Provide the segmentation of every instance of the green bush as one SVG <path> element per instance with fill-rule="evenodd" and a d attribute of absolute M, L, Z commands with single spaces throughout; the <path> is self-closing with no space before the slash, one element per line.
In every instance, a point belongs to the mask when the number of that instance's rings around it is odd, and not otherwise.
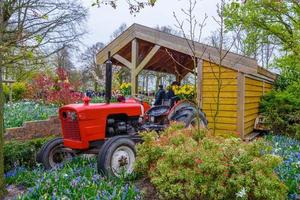
<path fill-rule="evenodd" d="M 272 91 L 263 97 L 261 103 L 260 109 L 263 114 L 266 118 L 267 123 L 269 124 L 272 131 L 277 134 L 281 134 L 289 136 L 300 139 L 300 82 L 295 82 L 288 86 L 283 90 L 278 89 Z"/>
<path fill-rule="evenodd" d="M 9 87 L 5 84 L 3 84 L 3 92 L 5 100 L 8 101 L 9 99 L 9 95 L 10 91 Z"/>
<path fill-rule="evenodd" d="M 4 145 L 4 165 L 5 171 L 8 171 L 18 166 L 22 166 L 32 168 L 30 167 L 34 167 L 36 164 L 36 160 L 35 162 L 37 152 L 45 142 L 46 142 L 51 138 L 39 138 L 41 139 L 37 139 L 25 141 L 14 141 L 6 142 Z"/>
<path fill-rule="evenodd" d="M 12 84 L 12 97 L 14 101 L 18 101 L 23 99 L 25 97 L 27 90 L 27 84 L 23 82 L 16 82 Z M 3 84 L 3 91 L 5 98 L 6 102 L 7 101 L 9 100 L 10 90 L 9 86 L 5 84 Z"/>
<path fill-rule="evenodd" d="M 262 154 L 262 152 L 269 152 L 270 150 L 263 140 L 251 143 L 245 143 L 235 138 L 224 139 L 207 135 L 202 131 L 192 130 L 187 129 L 183 130 L 178 125 L 171 127 L 165 131 L 158 137 L 157 133 L 153 132 L 143 134 L 144 143 L 137 146 L 137 154 L 136 171 L 149 177 L 151 182 L 156 188 L 159 194 L 162 199 L 286 199 L 287 195 L 287 187 L 280 180 L 274 172 L 274 170 L 281 162 L 281 157 L 268 154 Z"/>
<path fill-rule="evenodd" d="M 27 84 L 23 82 L 17 82 L 13 84 L 12 87 L 13 95 L 13 99 L 14 101 L 18 101 L 23 99 L 26 93 Z"/>

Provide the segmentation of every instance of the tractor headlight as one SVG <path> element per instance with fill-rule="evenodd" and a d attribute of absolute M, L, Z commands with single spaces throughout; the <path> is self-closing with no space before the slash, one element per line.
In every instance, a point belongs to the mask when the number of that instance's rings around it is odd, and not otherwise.
<path fill-rule="evenodd" d="M 63 111 L 63 115 L 62 113 L 64 119 L 73 121 L 77 121 L 77 116 L 76 112 L 66 111 L 64 113 Z"/>

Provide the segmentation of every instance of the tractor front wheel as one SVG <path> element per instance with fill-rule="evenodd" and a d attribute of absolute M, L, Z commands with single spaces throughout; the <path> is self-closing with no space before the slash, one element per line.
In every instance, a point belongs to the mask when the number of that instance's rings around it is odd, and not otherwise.
<path fill-rule="evenodd" d="M 115 136 L 106 141 L 103 146 L 102 146 L 98 156 L 97 161 L 98 172 L 108 176 L 116 176 L 118 177 L 124 174 L 131 174 L 133 171 L 133 166 L 135 161 L 136 155 L 135 145 L 134 141 L 129 138 L 131 137 L 125 136 Z"/>
<path fill-rule="evenodd" d="M 56 138 L 49 141 L 45 144 L 42 147 L 40 151 L 37 156 L 37 162 L 42 163 L 42 164 L 45 168 L 46 169 L 50 169 L 55 168 L 62 164 L 66 161 L 72 159 L 75 155 L 75 154 L 68 152 L 64 151 L 63 149 L 64 147 L 62 138 Z"/>

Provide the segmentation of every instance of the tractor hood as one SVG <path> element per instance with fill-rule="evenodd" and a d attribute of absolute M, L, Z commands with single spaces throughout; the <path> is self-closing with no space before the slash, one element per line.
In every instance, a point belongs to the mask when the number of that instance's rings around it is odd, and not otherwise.
<path fill-rule="evenodd" d="M 79 119 L 83 120 L 84 119 L 90 119 L 99 118 L 100 114 L 102 116 L 107 116 L 113 114 L 125 114 L 130 117 L 131 116 L 138 116 L 142 115 L 147 111 L 149 106 L 140 103 L 133 100 L 126 100 L 125 102 L 115 103 L 108 103 L 110 104 L 103 103 L 77 104 L 71 104 L 64 106 L 59 109 L 60 116 L 63 111 L 75 111 L 78 115 Z"/>

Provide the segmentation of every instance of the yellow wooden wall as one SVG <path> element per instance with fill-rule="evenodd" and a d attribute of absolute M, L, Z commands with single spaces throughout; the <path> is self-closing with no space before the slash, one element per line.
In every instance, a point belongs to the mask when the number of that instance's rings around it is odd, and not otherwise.
<path fill-rule="evenodd" d="M 244 135 L 246 135 L 252 132 L 254 126 L 255 120 L 258 115 L 259 111 L 259 103 L 262 95 L 271 90 L 272 84 L 250 78 L 246 76 L 245 81 L 245 101 L 244 122 Z"/>
<path fill-rule="evenodd" d="M 218 80 L 221 80 L 220 101 L 220 107 L 218 116 L 216 120 L 216 132 L 221 134 L 230 132 L 235 133 L 237 132 L 237 77 L 238 73 L 235 71 L 228 68 L 222 67 L 218 67 L 218 65 L 211 63 L 207 61 L 203 61 L 202 76 L 202 108 L 206 115 L 209 123 L 209 128 L 213 128 L 213 117 L 216 112 L 216 106 L 218 90 Z"/>

